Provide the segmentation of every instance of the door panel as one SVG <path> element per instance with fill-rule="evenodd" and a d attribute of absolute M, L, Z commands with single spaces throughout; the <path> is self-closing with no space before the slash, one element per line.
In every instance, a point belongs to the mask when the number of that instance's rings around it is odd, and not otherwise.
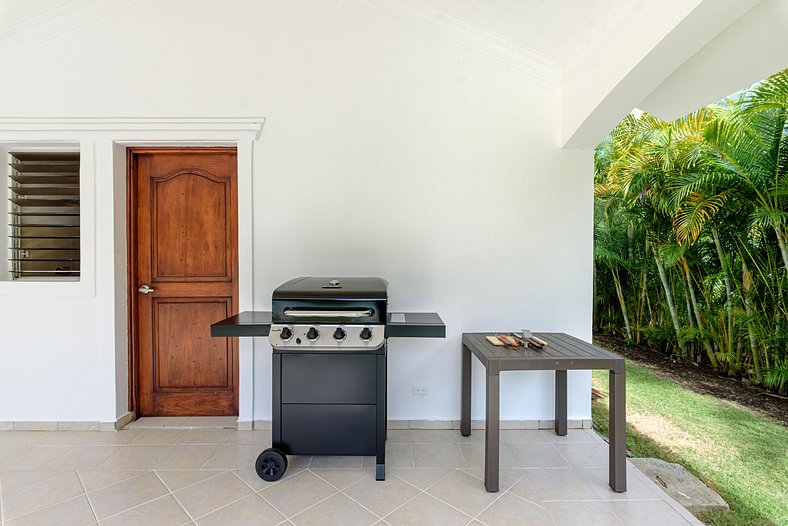
<path fill-rule="evenodd" d="M 133 296 L 132 317 L 137 352 L 138 416 L 236 415 L 238 410 L 237 338 L 210 338 L 210 324 L 237 312 L 237 165 L 235 149 L 135 149 L 130 152 L 133 227 L 130 243 L 135 274 L 130 282 Z M 146 295 L 137 291 L 144 284 L 154 290 Z"/>

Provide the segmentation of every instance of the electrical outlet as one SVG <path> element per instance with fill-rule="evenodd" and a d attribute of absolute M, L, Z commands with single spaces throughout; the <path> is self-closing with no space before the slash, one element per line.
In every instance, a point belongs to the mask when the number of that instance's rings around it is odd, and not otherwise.
<path fill-rule="evenodd" d="M 412 394 L 415 396 L 427 396 L 429 393 L 429 386 L 426 384 L 413 384 L 412 389 Z"/>

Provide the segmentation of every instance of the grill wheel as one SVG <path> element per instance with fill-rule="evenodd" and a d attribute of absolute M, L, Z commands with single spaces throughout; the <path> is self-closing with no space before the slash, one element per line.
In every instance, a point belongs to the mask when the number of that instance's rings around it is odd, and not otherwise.
<path fill-rule="evenodd" d="M 271 482 L 278 480 L 283 476 L 287 468 L 287 457 L 282 451 L 276 448 L 268 448 L 261 453 L 256 460 L 255 467 L 257 473 L 260 478 L 266 481 Z"/>

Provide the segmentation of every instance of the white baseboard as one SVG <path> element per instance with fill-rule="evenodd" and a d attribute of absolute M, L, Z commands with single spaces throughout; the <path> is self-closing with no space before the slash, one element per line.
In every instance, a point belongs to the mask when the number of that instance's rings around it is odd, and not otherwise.
<path fill-rule="evenodd" d="M 460 430 L 460 420 L 388 420 L 387 425 L 388 429 L 396 430 L 415 429 L 445 429 Z M 554 429 L 555 425 L 555 420 L 502 420 L 500 423 L 500 429 L 522 429 L 527 430 L 550 429 Z M 589 418 L 588 420 L 567 420 L 567 427 L 570 429 L 588 429 L 592 428 L 592 422 Z M 264 429 L 269 430 L 273 427 L 271 420 L 255 420 L 251 428 L 244 429 Z M 472 420 L 472 429 L 484 429 L 485 420 Z M 241 429 L 241 421 L 238 428 Z"/>

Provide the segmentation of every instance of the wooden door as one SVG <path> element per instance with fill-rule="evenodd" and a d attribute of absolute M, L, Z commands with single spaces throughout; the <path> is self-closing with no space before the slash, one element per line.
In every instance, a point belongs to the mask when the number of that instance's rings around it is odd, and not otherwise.
<path fill-rule="evenodd" d="M 192 149 L 133 149 L 129 151 L 130 264 L 131 322 L 136 379 L 137 416 L 238 415 L 238 347 L 236 338 L 211 338 L 210 324 L 237 312 L 238 279 L 237 226 L 237 160 L 235 148 L 196 148 Z M 146 286 L 153 291 L 147 293 L 139 291 Z"/>

